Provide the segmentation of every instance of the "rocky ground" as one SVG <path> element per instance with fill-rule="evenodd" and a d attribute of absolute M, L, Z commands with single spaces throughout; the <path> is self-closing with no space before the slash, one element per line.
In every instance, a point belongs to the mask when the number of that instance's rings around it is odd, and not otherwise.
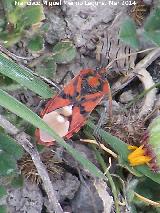
<path fill-rule="evenodd" d="M 48 49 L 59 41 L 68 39 L 73 41 L 77 51 L 75 59 L 69 63 L 65 64 L 59 64 L 54 75 L 54 81 L 59 82 L 60 80 L 68 70 L 72 71 L 75 76 L 81 69 L 90 67 L 94 68 L 100 65 L 106 65 L 114 59 L 123 55 L 136 51 L 120 41 L 118 37 L 119 28 L 126 15 L 135 16 L 133 12 L 133 6 L 122 5 L 124 1 L 120 0 L 117 5 L 111 5 L 108 0 L 106 6 L 102 5 L 96 6 L 90 5 L 72 5 L 70 0 L 62 1 L 62 6 L 48 7 L 44 5 L 44 10 L 46 18 L 45 22 L 48 23 L 48 30 L 45 34 L 45 48 Z M 48 163 L 44 156 L 42 156 L 57 194 L 58 199 L 66 213 L 111 213 L 115 212 L 113 197 L 111 190 L 105 182 L 92 177 L 77 164 L 62 148 L 54 147 L 52 153 L 47 148 L 46 152 L 50 152 L 52 161 Z M 149 75 L 145 74 L 148 78 L 148 86 L 140 76 L 142 73 L 137 74 L 133 81 L 128 81 L 128 77 L 135 76 L 133 70 L 136 65 L 144 55 L 137 54 L 133 54 L 114 63 L 108 72 L 108 76 L 113 94 L 113 117 L 116 121 L 112 128 L 106 127 L 112 133 L 126 142 L 135 143 L 136 145 L 141 130 L 139 126 L 133 125 L 137 119 L 143 119 L 159 102 L 159 94 L 157 97 L 155 90 L 151 95 L 148 102 L 146 97 L 133 107 L 132 111 L 128 111 L 128 113 L 120 112 L 120 109 L 124 107 L 138 94 L 142 91 L 144 87 L 148 88 L 159 81 L 160 58 L 157 58 L 148 68 Z M 47 197 L 40 180 L 31 175 L 27 177 L 25 173 L 26 178 L 24 186 L 18 189 L 8 188 L 7 195 L 0 200 L 0 204 L 7 204 L 10 213 L 29 213 L 52 212 Z M 40 99 L 36 95 L 29 91 L 20 90 L 11 93 L 32 109 L 35 110 Z M 75 138 L 76 143 L 69 141 L 77 150 L 98 166 L 98 162 L 95 158 L 93 151 L 85 145 L 79 142 L 79 138 Z M 29 57 L 33 54 L 25 48 L 25 39 L 23 40 L 10 49 L 14 54 L 24 57 Z M 156 2 L 151 4 L 151 1 L 143 1 L 146 9 L 141 15 L 143 19 L 138 19 L 138 16 L 134 17 L 137 22 L 138 27 L 143 21 Z M 143 49 L 149 48 L 150 44 L 142 42 L 141 47 Z M 129 212 L 128 207 L 121 205 L 121 212 Z M 34 166 L 31 162 L 28 169 L 33 169 L 36 174 Z M 22 166 L 23 163 L 19 162 L 19 167 L 23 173 Z M 30 158 L 25 156 L 23 160 L 25 161 Z M 27 65 L 28 61 L 24 60 L 23 64 Z M 113 163 L 112 174 L 115 170 Z M 83 3 L 83 0 L 79 0 L 78 3 Z M 65 81 L 71 80 L 68 76 Z M 126 137 L 126 128 L 129 134 Z M 120 201 L 123 195 L 119 194 Z M 135 138 L 135 129 L 137 130 Z M 96 4 L 95 0 L 91 1 Z M 89 4 L 90 0 L 86 1 Z M 154 112 L 159 114 L 159 111 Z"/>

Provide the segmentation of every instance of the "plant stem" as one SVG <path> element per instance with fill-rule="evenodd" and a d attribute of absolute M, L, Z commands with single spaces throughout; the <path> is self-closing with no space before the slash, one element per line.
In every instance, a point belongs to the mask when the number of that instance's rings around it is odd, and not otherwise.
<path fill-rule="evenodd" d="M 120 213 L 120 211 L 118 201 L 118 197 L 116 188 L 114 182 L 110 173 L 109 172 L 105 162 L 104 161 L 100 153 L 96 148 L 95 145 L 91 145 L 93 149 L 95 152 L 97 159 L 101 166 L 104 172 L 106 177 L 107 177 L 110 184 L 114 199 L 115 206 L 116 212 L 116 213 Z"/>
<path fill-rule="evenodd" d="M 7 120 L 6 119 L 4 116 L 0 115 L 0 126 L 2 126 L 6 131 L 8 133 L 13 137 L 16 139 L 17 143 L 23 147 L 30 155 L 38 172 L 38 173 L 41 178 L 44 185 L 45 190 L 48 196 L 51 206 L 53 212 L 60 213 L 64 213 L 62 208 L 56 196 L 56 192 L 53 187 L 52 183 L 50 179 L 47 171 L 45 167 L 40 158 L 39 154 L 37 150 L 30 141 L 29 139 L 30 139 L 29 135 L 23 132 L 21 132 L 11 123 Z"/>

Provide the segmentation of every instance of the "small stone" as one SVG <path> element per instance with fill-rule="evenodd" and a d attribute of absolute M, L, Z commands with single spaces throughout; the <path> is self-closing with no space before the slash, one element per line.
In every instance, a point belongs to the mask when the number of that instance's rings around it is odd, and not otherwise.
<path fill-rule="evenodd" d="M 149 5 L 151 5 L 153 2 L 153 0 L 143 0 L 144 4 Z"/>
<path fill-rule="evenodd" d="M 132 100 L 133 100 L 134 97 L 132 92 L 133 91 L 129 90 L 127 91 L 126 91 L 121 94 L 119 99 L 121 103 L 127 103 Z"/>
<path fill-rule="evenodd" d="M 94 50 L 96 48 L 95 44 L 91 41 L 89 41 L 86 45 L 89 50 Z"/>
<path fill-rule="evenodd" d="M 7 189 L 7 198 L 5 195 L 5 202 L 0 199 L 0 205 L 6 205 L 8 209 L 8 211 L 6 212 L 15 213 L 25 212 L 32 213 L 38 213 L 42 211 L 43 199 L 42 195 L 40 190 L 36 184 L 32 184 L 26 181 L 25 182 L 23 188 L 11 188 Z"/>
<path fill-rule="evenodd" d="M 110 213 L 113 203 L 113 198 L 108 194 L 107 189 L 107 185 L 103 183 L 103 190 L 102 188 L 102 184 L 100 187 L 100 183 L 95 186 L 94 181 L 89 180 L 84 182 L 86 183 L 85 184 L 81 184 L 79 191 L 76 193 L 76 197 L 72 200 L 72 209 L 74 213 L 90 213 L 97 212 Z M 105 201 L 105 204 L 104 201 L 102 199 L 102 196 Z M 108 204 L 106 210 L 106 203 Z M 98 190 L 96 189 L 99 188 Z"/>
<path fill-rule="evenodd" d="M 88 18 L 88 14 L 83 12 L 84 11 L 80 11 L 79 14 L 79 16 L 83 19 L 87 19 Z"/>

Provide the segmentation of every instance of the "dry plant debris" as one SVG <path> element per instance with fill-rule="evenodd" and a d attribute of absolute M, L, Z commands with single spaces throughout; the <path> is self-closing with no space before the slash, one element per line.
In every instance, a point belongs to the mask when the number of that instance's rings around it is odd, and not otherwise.
<path fill-rule="evenodd" d="M 111 82 L 114 89 L 115 83 L 115 78 L 119 81 L 121 72 L 129 78 L 129 79 L 126 85 L 132 87 L 130 76 L 133 80 L 135 73 L 141 82 L 142 82 L 144 89 L 148 89 L 154 85 L 154 82 L 147 68 L 160 54 L 159 47 L 151 52 L 142 60 L 135 65 L 135 60 L 138 54 L 133 49 L 121 42 L 118 38 L 118 34 L 121 23 L 119 16 L 113 21 L 111 26 L 108 27 L 108 22 L 112 20 L 114 15 L 119 10 L 115 6 L 114 8 L 110 7 L 110 11 L 103 17 L 106 8 L 92 8 L 88 9 L 83 7 L 72 7 L 62 5 L 62 8 L 58 8 L 55 14 L 52 12 L 47 14 L 52 23 L 46 36 L 46 41 L 51 44 L 55 44 L 57 40 L 73 36 L 74 43 L 79 51 L 75 62 L 68 65 L 58 67 L 58 71 L 62 73 L 67 69 L 73 68 L 75 72 L 80 70 L 81 62 L 78 61 L 80 57 L 86 67 L 95 65 L 95 53 L 98 62 L 101 60 L 101 55 L 104 60 L 107 63 L 113 60 L 115 61 L 110 70 Z M 114 117 L 113 115 L 112 125 L 107 124 L 103 125 L 105 129 L 129 144 L 138 145 L 146 129 L 145 122 L 143 122 L 143 118 L 149 114 L 147 113 L 152 113 L 152 109 L 156 98 L 156 89 L 152 89 L 145 97 L 142 101 L 142 108 L 138 111 L 134 111 L 134 109 L 128 110 L 124 113 L 120 113 Z M 35 159 L 27 154 L 19 161 L 19 167 L 23 175 L 32 182 L 39 184 L 41 181 L 39 174 L 39 169 L 36 168 L 32 161 L 32 159 L 37 166 Z M 63 107 L 61 112 L 57 111 L 46 114 L 43 119 L 48 124 L 52 123 L 52 117 L 56 118 L 57 123 L 54 123 L 54 128 L 56 131 L 59 127 L 59 135 L 64 136 L 67 132 L 69 128 L 69 121 L 68 117 L 72 114 L 72 110 L 67 114 L 63 113 L 64 108 Z M 52 152 L 48 152 L 40 155 L 42 161 L 46 167 L 49 174 L 55 176 L 63 177 L 63 169 L 58 162 L 55 161 L 54 156 Z M 148 6 L 141 2 L 141 4 L 138 0 L 136 6 L 133 6 L 130 11 L 131 15 L 137 23 L 138 25 L 142 25 L 144 19 L 148 11 Z M 106 185 L 101 183 L 100 187 L 96 186 L 99 196 L 103 197 L 104 205 L 108 206 L 105 199 L 107 196 L 104 189 Z M 40 132 L 40 138 L 45 141 L 52 140 L 54 138 L 49 138 L 44 132 Z M 20 142 L 25 139 L 25 134 L 23 135 L 18 135 L 17 139 L 25 148 L 25 144 Z M 116 157 L 115 153 L 101 145 L 102 148 L 109 153 Z M 1 123 L 4 128 L 10 128 L 6 127 L 6 122 L 2 118 Z M 11 125 L 12 128 L 10 133 L 15 135 L 14 130 L 18 130 Z M 23 57 L 18 60 L 30 60 L 32 65 L 32 58 L 28 59 Z M 102 42 L 102 46 L 100 49 L 96 41 Z M 35 99 L 29 97 L 27 101 L 29 103 Z M 45 186 L 47 183 L 43 177 L 43 179 Z M 115 71 L 116 75 L 112 74 L 112 70 Z M 40 172 L 41 176 L 47 173 Z M 97 143 L 94 141 L 90 142 L 86 140 L 85 142 Z M 104 18 L 107 19 L 107 23 L 104 22 Z M 116 60 L 115 58 L 121 58 L 121 60 Z M 103 13 L 99 13 L 99 9 L 103 12 Z M 27 149 L 30 154 L 31 149 Z M 94 32 L 97 36 L 93 36 Z M 33 58 L 37 56 L 33 54 Z M 98 11 L 98 16 L 96 16 L 97 11 Z M 50 199 L 54 202 L 56 200 Z M 47 192 L 50 193 L 48 188 Z M 56 9 L 54 6 L 54 12 Z M 142 151 L 144 150 L 140 149 L 138 150 Z M 96 48 L 96 43 L 97 45 L 97 51 Z M 37 159 L 39 159 L 36 154 Z M 61 207 L 60 210 L 62 212 Z"/>
<path fill-rule="evenodd" d="M 149 14 L 149 10 L 150 8 L 148 4 L 147 6 L 144 2 L 137 0 L 136 0 L 136 4 L 132 6 L 129 12 L 129 13 L 136 23 L 141 26 L 142 25 L 145 18 L 147 14 L 148 12 Z"/>
<path fill-rule="evenodd" d="M 30 181 L 37 184 L 42 183 L 42 181 L 33 162 L 31 158 L 28 154 L 25 154 L 18 162 L 18 166 L 23 176 Z M 46 167 L 47 170 L 50 176 L 51 174 L 52 178 L 53 179 L 58 179 L 62 177 L 64 173 L 64 170 L 60 163 L 55 158 L 55 156 L 52 150 L 48 151 L 46 151 L 40 154 L 42 162 L 43 162 Z"/>

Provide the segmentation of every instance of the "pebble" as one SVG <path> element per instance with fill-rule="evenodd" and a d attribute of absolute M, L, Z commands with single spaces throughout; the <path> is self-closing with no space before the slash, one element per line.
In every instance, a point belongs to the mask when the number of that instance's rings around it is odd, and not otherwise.
<path fill-rule="evenodd" d="M 127 91 L 126 91 L 121 94 L 119 99 L 121 103 L 127 103 L 132 100 L 133 100 L 134 97 L 132 92 L 133 91 L 129 90 Z"/>

